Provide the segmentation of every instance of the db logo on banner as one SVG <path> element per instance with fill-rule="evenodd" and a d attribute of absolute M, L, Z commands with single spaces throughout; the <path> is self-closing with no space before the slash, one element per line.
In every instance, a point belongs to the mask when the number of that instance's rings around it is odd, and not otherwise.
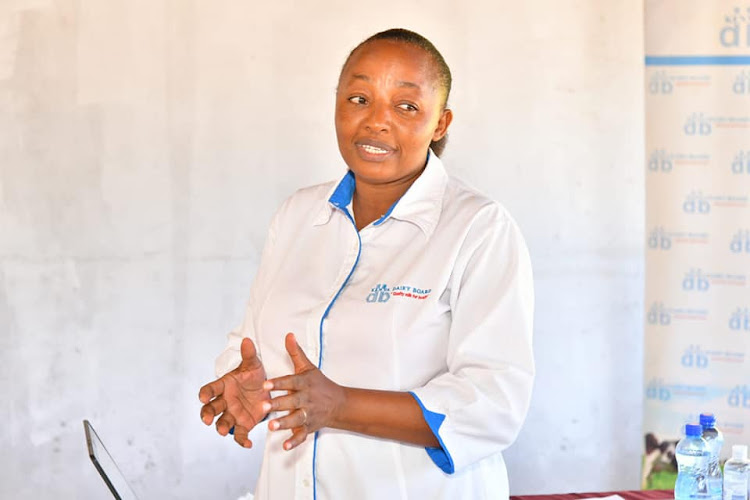
<path fill-rule="evenodd" d="M 696 270 L 692 268 L 685 276 L 682 282 L 682 288 L 686 291 L 691 291 L 706 292 L 709 288 L 709 282 L 700 269 Z"/>
<path fill-rule="evenodd" d="M 750 173 L 750 151 L 739 151 L 735 157 L 732 163 L 731 168 L 733 174 L 737 174 Z"/>
<path fill-rule="evenodd" d="M 672 242 L 671 238 L 665 231 L 663 227 L 660 226 L 653 229 L 650 234 L 648 240 L 648 248 L 655 249 L 668 250 L 672 247 Z"/>
<path fill-rule="evenodd" d="M 692 113 L 687 119 L 683 128 L 686 135 L 697 135 L 705 136 L 710 135 L 712 131 L 712 127 L 708 119 L 704 117 L 703 113 Z"/>
<path fill-rule="evenodd" d="M 702 193 L 691 192 L 686 198 L 683 204 L 683 212 L 692 214 L 694 213 L 705 214 L 709 213 L 711 209 L 711 205 L 709 201 L 703 197 Z"/>
<path fill-rule="evenodd" d="M 746 331 L 750 331 L 750 310 L 747 308 L 742 309 L 738 307 L 731 315 L 729 321 L 729 328 L 732 330 L 738 331 L 742 330 Z"/>
<path fill-rule="evenodd" d="M 739 408 L 750 409 L 750 386 L 746 385 L 739 385 L 731 390 L 728 398 L 728 402 L 729 406 Z"/>
<path fill-rule="evenodd" d="M 730 251 L 734 253 L 750 253 L 750 230 L 744 230 L 746 231 L 739 230 L 733 237 L 730 243 Z"/>
<path fill-rule="evenodd" d="M 649 324 L 655 325 L 668 326 L 671 322 L 671 315 L 669 311 L 665 309 L 662 302 L 654 302 L 649 310 L 647 314 L 647 320 Z"/>
<path fill-rule="evenodd" d="M 728 24 L 719 31 L 719 41 L 725 47 L 734 47 L 738 48 L 742 46 L 744 41 L 745 46 L 750 47 L 750 7 L 747 7 L 744 14 L 740 7 L 734 7 L 732 14 L 725 15 L 725 23 Z"/>
<path fill-rule="evenodd" d="M 734 83 L 732 88 L 734 93 L 742 95 L 743 94 L 750 94 L 750 72 L 744 72 L 744 71 L 737 75 Z"/>
<path fill-rule="evenodd" d="M 652 75 L 650 79 L 649 86 L 649 92 L 652 94 L 671 94 L 673 90 L 673 84 L 671 80 L 663 70 Z"/>
<path fill-rule="evenodd" d="M 691 345 L 688 349 L 685 350 L 681 358 L 681 364 L 686 367 L 691 368 L 693 367 L 701 369 L 707 368 L 708 364 L 708 356 L 701 350 L 699 346 L 695 346 Z"/>
<path fill-rule="evenodd" d="M 652 400 L 669 401 L 671 398 L 671 392 L 669 387 L 664 385 L 663 384 L 661 379 L 652 379 L 648 385 L 646 389 L 646 398 Z"/>
<path fill-rule="evenodd" d="M 648 169 L 653 172 L 661 171 L 666 173 L 672 171 L 673 165 L 671 158 L 664 149 L 657 149 L 659 150 L 654 150 L 650 156 L 648 163 Z"/>

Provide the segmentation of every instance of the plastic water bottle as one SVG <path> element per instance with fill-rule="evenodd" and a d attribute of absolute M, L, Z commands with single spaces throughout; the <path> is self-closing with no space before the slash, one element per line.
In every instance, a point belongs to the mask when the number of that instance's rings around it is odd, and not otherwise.
<path fill-rule="evenodd" d="M 748 494 L 750 487 L 750 461 L 748 461 L 748 449 L 746 445 L 733 445 L 732 450 L 732 458 L 724 464 L 724 480 L 723 484 L 724 500 L 748 500 Z"/>
<path fill-rule="evenodd" d="M 674 492 L 676 500 L 682 500 L 709 499 L 707 484 L 708 464 L 710 455 L 706 441 L 701 437 L 703 428 L 699 425 L 688 424 L 684 427 L 686 436 L 677 444 L 675 452 L 678 468 L 678 473 Z"/>
<path fill-rule="evenodd" d="M 716 427 L 716 420 L 714 414 L 702 413 L 699 418 L 702 429 L 702 436 L 707 443 L 709 450 L 710 456 L 708 468 L 708 494 L 712 500 L 722 500 L 722 472 L 719 461 L 720 452 L 723 445 L 724 439 L 723 435 Z"/>

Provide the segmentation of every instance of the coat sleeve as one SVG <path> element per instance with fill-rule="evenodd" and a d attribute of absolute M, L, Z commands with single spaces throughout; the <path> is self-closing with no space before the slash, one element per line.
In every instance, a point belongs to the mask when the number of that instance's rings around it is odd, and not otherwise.
<path fill-rule="evenodd" d="M 532 340 L 534 297 L 530 258 L 522 236 L 514 221 L 500 207 L 494 206 L 483 215 L 476 217 L 468 231 L 455 264 L 447 291 L 452 316 L 447 359 L 447 371 L 411 392 L 422 409 L 423 416 L 440 443 L 440 447 L 425 449 L 433 461 L 445 472 L 450 474 L 507 448 L 515 439 L 525 418 L 529 406 L 534 376 Z"/>
<path fill-rule="evenodd" d="M 227 336 L 227 343 L 224 350 L 215 361 L 215 376 L 219 378 L 239 366 L 241 361 L 240 346 L 243 338 L 248 337 L 255 343 L 258 354 L 262 360 L 262 355 L 256 336 L 255 321 L 259 309 L 262 305 L 262 299 L 260 291 L 264 289 L 264 284 L 267 280 L 270 273 L 269 266 L 274 249 L 281 210 L 274 215 L 270 225 L 259 264 L 258 270 L 251 286 L 250 295 L 245 311 L 244 317 L 240 326 L 232 330 Z"/>

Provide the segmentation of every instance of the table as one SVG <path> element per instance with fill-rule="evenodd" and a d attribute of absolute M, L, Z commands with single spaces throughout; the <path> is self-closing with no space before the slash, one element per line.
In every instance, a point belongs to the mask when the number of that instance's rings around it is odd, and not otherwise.
<path fill-rule="evenodd" d="M 630 491 L 596 492 L 597 493 L 573 493 L 540 495 L 529 495 L 511 496 L 510 500 L 573 500 L 596 497 L 604 497 L 613 495 L 617 495 L 621 497 L 625 500 L 674 500 L 674 494 L 673 490 L 632 490 Z"/>

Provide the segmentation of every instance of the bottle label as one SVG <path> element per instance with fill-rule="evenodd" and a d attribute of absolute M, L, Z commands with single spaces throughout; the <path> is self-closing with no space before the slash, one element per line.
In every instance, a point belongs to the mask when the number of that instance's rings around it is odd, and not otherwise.
<path fill-rule="evenodd" d="M 747 473 L 743 473 L 732 471 L 724 470 L 724 500 L 748 500 L 748 477 Z"/>

